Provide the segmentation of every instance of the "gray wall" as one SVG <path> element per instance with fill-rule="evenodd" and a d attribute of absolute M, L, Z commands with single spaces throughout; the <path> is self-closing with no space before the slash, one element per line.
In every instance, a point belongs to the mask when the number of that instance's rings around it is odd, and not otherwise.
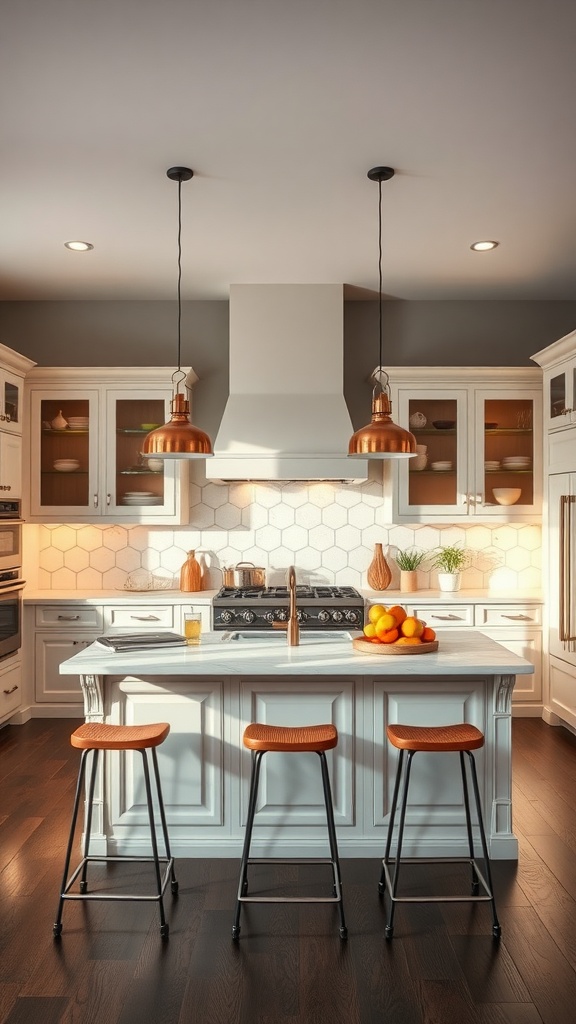
<path fill-rule="evenodd" d="M 576 302 L 510 301 L 429 301 L 411 302 L 388 300 L 383 307 L 383 365 L 409 365 L 531 365 L 530 355 L 576 328 Z M 175 366 L 177 341 L 176 304 L 172 301 L 121 301 L 43 302 L 0 302 L 0 341 L 43 365 L 166 365 Z M 224 301 L 199 301 L 182 303 L 182 365 L 192 365 L 200 379 L 193 396 L 193 421 L 213 436 L 219 424 L 228 393 L 228 303 Z M 345 303 L 345 392 L 355 429 L 367 421 L 371 389 L 367 379 L 378 360 L 378 302 L 349 301 Z"/>

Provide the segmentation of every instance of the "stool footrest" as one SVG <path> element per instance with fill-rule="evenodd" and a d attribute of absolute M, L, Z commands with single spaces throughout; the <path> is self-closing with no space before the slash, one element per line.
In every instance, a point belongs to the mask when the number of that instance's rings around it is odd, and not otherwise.
<path fill-rule="evenodd" d="M 86 865 L 93 863 L 145 863 L 155 865 L 154 857 L 138 856 L 91 855 L 82 859 L 70 877 L 61 894 L 61 899 L 71 900 L 112 901 L 132 901 L 157 902 L 161 900 L 171 877 L 174 864 L 174 857 L 158 857 L 158 865 L 165 865 L 165 871 L 161 883 L 160 892 L 150 895 L 96 893 L 71 893 L 70 889 Z"/>
<path fill-rule="evenodd" d="M 393 884 L 389 869 L 389 865 L 395 866 L 395 860 L 382 861 L 383 870 L 385 877 L 387 893 L 391 901 L 395 903 L 423 903 L 478 902 L 491 902 L 493 898 L 493 893 L 475 859 L 464 857 L 462 858 L 403 858 L 402 865 L 417 864 L 466 864 L 473 868 L 478 880 L 484 888 L 485 895 L 476 895 L 438 896 L 434 895 L 404 896 L 393 895 Z"/>

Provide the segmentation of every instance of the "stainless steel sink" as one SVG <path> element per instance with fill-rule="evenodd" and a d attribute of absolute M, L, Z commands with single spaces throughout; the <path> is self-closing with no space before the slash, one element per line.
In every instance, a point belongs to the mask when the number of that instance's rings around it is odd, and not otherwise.
<path fill-rule="evenodd" d="M 287 645 L 287 638 L 286 631 L 272 629 L 268 631 L 264 630 L 227 631 L 222 633 L 221 642 L 243 642 L 275 644 L 275 643 Z M 300 630 L 300 645 L 323 643 L 332 643 L 339 640 L 352 640 L 352 634 L 345 630 L 333 630 L 329 631 L 313 630 Z"/>

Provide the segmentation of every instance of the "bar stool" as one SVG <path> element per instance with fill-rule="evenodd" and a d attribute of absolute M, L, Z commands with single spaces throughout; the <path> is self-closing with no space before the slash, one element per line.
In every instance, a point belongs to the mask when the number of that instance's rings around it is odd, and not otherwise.
<path fill-rule="evenodd" d="M 156 749 L 166 738 L 170 730 L 169 723 L 125 726 L 86 722 L 71 734 L 71 745 L 82 751 L 57 915 L 53 930 L 54 937 L 59 938 L 62 931 L 62 915 L 64 900 L 153 901 L 159 904 L 162 939 L 168 937 L 169 926 L 165 919 L 163 897 L 169 878 L 171 882 L 171 891 L 175 896 L 179 890 L 174 871 L 174 860 L 171 855 L 157 759 Z M 142 754 L 143 768 L 153 856 L 90 856 L 89 849 L 95 784 L 100 751 L 136 750 Z M 94 862 L 153 863 L 155 872 L 156 892 L 152 895 L 88 893 L 87 871 L 88 864 Z M 68 878 L 70 863 L 88 756 L 89 752 L 93 753 L 86 806 L 85 833 L 82 858 L 78 866 Z M 166 856 L 159 857 L 147 752 L 150 748 Z M 79 892 L 71 894 L 70 889 L 80 874 Z M 161 865 L 165 865 L 164 877 L 161 874 Z"/>
<path fill-rule="evenodd" d="M 392 939 L 395 905 L 401 902 L 421 903 L 442 902 L 490 902 L 493 919 L 492 935 L 495 940 L 500 938 L 501 930 L 496 911 L 488 852 L 483 822 L 474 756 L 471 751 L 484 745 L 484 734 L 472 725 L 464 723 L 437 727 L 423 727 L 394 724 L 387 726 L 388 741 L 400 751 L 398 761 L 385 853 L 379 885 L 379 893 L 389 893 L 390 907 L 385 933 L 387 939 Z M 469 858 L 441 858 L 405 859 L 402 863 L 469 863 L 472 871 L 471 895 L 446 897 L 430 896 L 397 896 L 411 766 L 414 755 L 418 751 L 435 752 L 446 751 L 459 752 L 469 852 Z M 467 754 L 475 801 L 478 825 L 486 874 L 486 878 L 482 875 L 475 858 L 467 779 L 464 754 Z M 390 854 L 405 752 L 407 752 L 398 830 L 396 857 L 391 859 Z M 390 867 L 393 863 L 394 867 L 393 879 L 390 874 Z M 483 886 L 484 893 L 479 895 L 479 883 Z"/>
<path fill-rule="evenodd" d="M 325 751 L 336 747 L 338 740 L 337 728 L 330 724 L 290 727 L 252 723 L 244 730 L 243 743 L 252 753 L 252 764 L 248 810 L 234 924 L 232 930 L 232 939 L 237 940 L 240 934 L 240 916 L 242 903 L 333 903 L 338 905 L 340 920 L 339 934 L 342 939 L 348 938 L 344 915 L 341 878 L 330 782 Z M 272 752 L 299 753 L 309 751 L 319 754 L 330 851 L 330 858 L 283 859 L 250 857 L 250 848 L 257 801 L 261 762 L 265 753 Z M 283 864 L 287 863 L 330 864 L 332 869 L 333 895 L 324 897 L 297 896 L 287 897 L 248 896 L 248 866 L 256 864 Z"/>

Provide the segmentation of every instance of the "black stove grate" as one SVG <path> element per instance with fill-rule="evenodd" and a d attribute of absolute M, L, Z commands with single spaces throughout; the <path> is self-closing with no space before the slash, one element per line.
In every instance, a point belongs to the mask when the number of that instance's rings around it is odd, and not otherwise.
<path fill-rule="evenodd" d="M 222 587 L 213 601 L 238 601 L 247 600 L 263 602 L 281 600 L 286 600 L 290 594 L 287 586 L 274 586 L 265 588 L 248 587 L 244 588 Z M 361 596 L 355 587 L 322 585 L 313 586 L 305 585 L 296 585 L 296 601 L 317 600 L 322 599 L 347 601 L 354 600 L 361 600 Z"/>

